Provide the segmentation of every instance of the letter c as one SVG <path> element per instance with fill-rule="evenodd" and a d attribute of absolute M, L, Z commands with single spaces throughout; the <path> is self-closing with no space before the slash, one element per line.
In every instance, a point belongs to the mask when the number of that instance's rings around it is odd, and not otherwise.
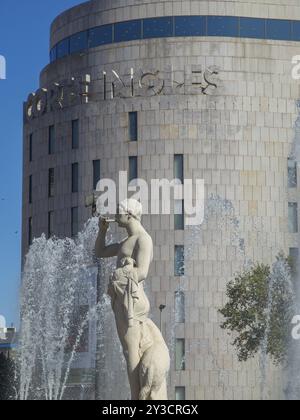
<path fill-rule="evenodd" d="M 27 121 L 32 121 L 34 117 L 34 108 L 35 98 L 36 94 L 34 93 L 30 93 L 32 94 L 29 94 L 25 107 L 25 113 Z"/>

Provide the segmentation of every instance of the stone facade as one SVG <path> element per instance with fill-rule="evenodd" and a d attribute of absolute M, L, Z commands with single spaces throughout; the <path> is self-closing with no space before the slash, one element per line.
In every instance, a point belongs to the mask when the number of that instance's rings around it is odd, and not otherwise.
<path fill-rule="evenodd" d="M 288 202 L 297 201 L 296 192 L 287 188 L 287 161 L 294 135 L 294 126 L 297 115 L 296 101 L 299 97 L 299 84 L 291 78 L 292 57 L 300 53 L 299 42 L 215 37 L 171 37 L 124 42 L 92 48 L 80 54 L 74 54 L 51 63 L 41 72 L 40 87 L 46 88 L 53 83 L 87 74 L 91 75 L 89 102 L 46 113 L 24 125 L 23 249 L 23 257 L 28 249 L 28 219 L 32 217 L 32 235 L 37 237 L 48 230 L 48 211 L 54 211 L 54 233 L 59 236 L 71 236 L 71 207 L 79 207 L 79 228 L 90 217 L 90 209 L 85 208 L 85 198 L 93 189 L 92 160 L 101 159 L 101 177 L 117 179 L 119 170 L 128 170 L 129 156 L 138 156 L 138 176 L 147 180 L 154 178 L 174 178 L 174 154 L 184 154 L 185 178 L 204 178 L 207 197 L 213 195 L 232 202 L 240 226 L 238 234 L 245 242 L 246 258 L 271 264 L 279 251 L 297 247 L 297 236 L 288 232 Z M 159 325 L 159 304 L 167 305 L 162 320 L 164 333 L 171 343 L 173 337 L 185 339 L 186 367 L 185 371 L 176 371 L 173 361 L 169 384 L 171 398 L 175 398 L 175 387 L 185 387 L 186 399 L 260 399 L 260 372 L 258 360 L 242 364 L 238 362 L 230 337 L 220 329 L 221 318 L 217 311 L 225 302 L 226 284 L 242 266 L 244 257 L 232 240 L 231 227 L 216 224 L 215 220 L 209 219 L 203 226 L 203 231 L 195 238 L 189 230 L 174 231 L 174 216 L 145 216 L 144 221 L 155 243 L 155 257 L 148 283 L 154 318 Z M 273 0 L 272 4 L 262 1 L 213 1 L 93 0 L 64 13 L 55 20 L 51 29 L 51 47 L 69 35 L 103 24 L 157 16 L 196 15 L 216 15 L 300 19 L 300 6 L 297 0 Z M 218 86 L 210 95 L 166 94 L 149 97 L 102 99 L 103 71 L 130 75 L 130 69 L 162 70 L 172 65 L 177 74 L 194 68 L 215 66 L 219 69 Z M 174 293 L 180 286 L 185 290 L 186 316 L 185 323 L 174 325 Z M 281 371 L 271 368 L 268 373 L 269 399 L 283 399 Z M 184 278 L 174 276 L 174 245 L 184 245 L 186 249 L 186 272 Z M 138 112 L 138 142 L 128 142 L 128 114 L 131 110 Z M 71 193 L 71 164 L 79 162 L 79 193 Z M 79 119 L 79 150 L 71 150 L 72 120 Z M 50 125 L 55 125 L 56 139 L 55 155 L 48 155 L 48 133 Z M 55 192 L 53 198 L 48 198 L 48 168 L 55 168 Z M 32 177 L 32 204 L 28 204 L 30 174 Z M 29 163 L 29 140 L 31 133 L 33 160 Z"/>

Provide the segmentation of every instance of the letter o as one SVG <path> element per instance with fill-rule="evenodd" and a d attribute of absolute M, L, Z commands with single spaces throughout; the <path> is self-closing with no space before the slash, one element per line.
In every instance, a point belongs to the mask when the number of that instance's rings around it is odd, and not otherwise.
<path fill-rule="evenodd" d="M 36 93 L 34 101 L 33 112 L 34 117 L 39 117 L 45 113 L 47 106 L 47 90 L 42 88 L 36 92 Z"/>

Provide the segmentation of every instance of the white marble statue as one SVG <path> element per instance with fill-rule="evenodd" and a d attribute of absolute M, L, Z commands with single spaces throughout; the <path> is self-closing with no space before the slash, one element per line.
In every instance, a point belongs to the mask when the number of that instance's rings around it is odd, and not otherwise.
<path fill-rule="evenodd" d="M 153 259 L 153 246 L 152 239 L 141 224 L 142 206 L 137 200 L 129 199 L 119 205 L 116 221 L 119 226 L 127 230 L 128 236 L 121 242 L 106 246 L 106 236 L 109 224 L 106 220 L 100 217 L 99 222 L 99 232 L 95 246 L 96 256 L 100 258 L 118 257 L 116 270 L 111 274 L 108 290 L 115 316 L 118 333 L 127 364 L 127 368 L 131 391 L 132 400 L 167 400 L 167 376 L 170 366 L 169 352 L 159 328 L 149 319 L 150 304 L 144 291 L 143 284 L 148 275 L 150 265 Z"/>

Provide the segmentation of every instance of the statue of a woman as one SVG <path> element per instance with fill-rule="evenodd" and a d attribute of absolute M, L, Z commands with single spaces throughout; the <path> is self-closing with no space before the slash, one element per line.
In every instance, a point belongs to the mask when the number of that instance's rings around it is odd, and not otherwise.
<path fill-rule="evenodd" d="M 99 218 L 99 233 L 95 244 L 96 257 L 101 258 L 117 257 L 117 268 L 111 276 L 108 289 L 108 293 L 112 300 L 112 306 L 115 316 L 118 333 L 127 364 L 128 375 L 131 389 L 132 400 L 167 400 L 167 387 L 166 380 L 170 365 L 169 352 L 161 333 L 157 327 L 149 318 L 150 305 L 144 290 L 143 284 L 148 275 L 150 266 L 153 259 L 153 246 L 152 239 L 141 224 L 142 206 L 137 200 L 129 199 L 119 205 L 116 220 L 119 226 L 127 229 L 128 237 L 121 242 L 106 246 L 106 235 L 109 225 L 105 219 Z"/>

